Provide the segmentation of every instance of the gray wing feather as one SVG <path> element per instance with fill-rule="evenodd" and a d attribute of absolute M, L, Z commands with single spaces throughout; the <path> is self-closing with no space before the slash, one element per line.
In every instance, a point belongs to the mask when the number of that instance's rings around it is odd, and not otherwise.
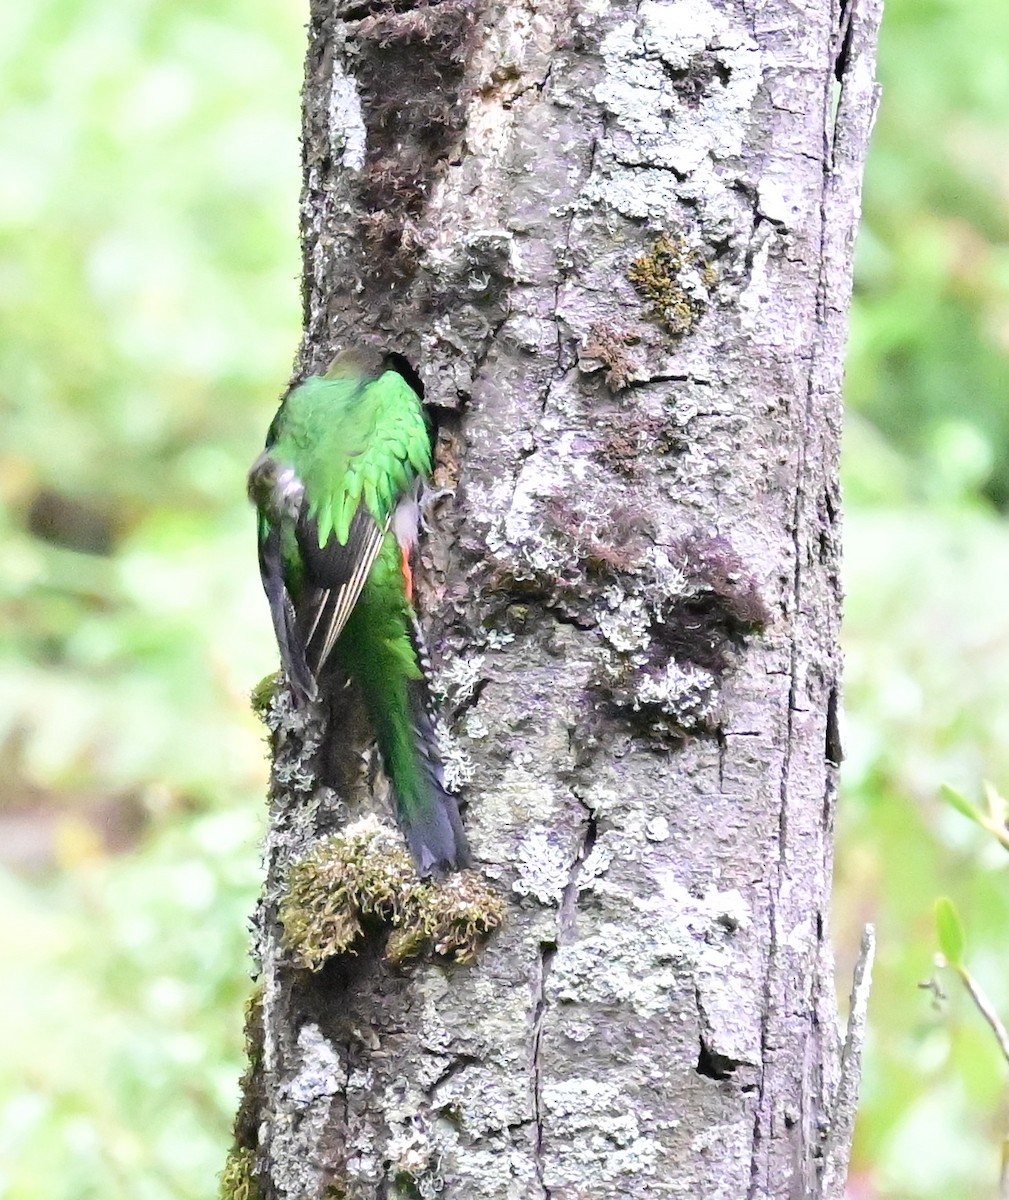
<path fill-rule="evenodd" d="M 305 647 L 305 656 L 310 671 L 317 679 L 349 618 L 381 549 L 382 543 L 389 526 L 388 520 L 380 527 L 362 502 L 351 521 L 347 544 L 342 546 L 333 533 L 324 547 L 319 547 L 316 523 L 308 520 L 299 525 L 299 544 L 313 589 L 299 607 L 298 621 Z"/>

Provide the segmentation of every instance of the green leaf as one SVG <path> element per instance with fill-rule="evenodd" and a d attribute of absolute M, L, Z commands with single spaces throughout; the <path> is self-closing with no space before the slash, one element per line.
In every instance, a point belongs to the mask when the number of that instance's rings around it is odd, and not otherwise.
<path fill-rule="evenodd" d="M 957 966 L 961 964 L 964 945 L 964 933 L 961 921 L 953 903 L 948 897 L 939 897 L 935 903 L 935 915 L 938 940 L 941 952 L 951 966 Z"/>
<path fill-rule="evenodd" d="M 979 810 L 972 805 L 962 794 L 950 786 L 945 784 L 940 787 L 940 795 L 954 808 L 964 816 L 978 824 L 983 824 L 983 817 Z"/>

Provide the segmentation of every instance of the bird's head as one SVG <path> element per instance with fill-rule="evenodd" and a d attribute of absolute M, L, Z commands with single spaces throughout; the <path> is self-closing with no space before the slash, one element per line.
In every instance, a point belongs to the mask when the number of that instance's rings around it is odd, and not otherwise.
<path fill-rule="evenodd" d="M 256 460 L 249 472 L 247 486 L 249 498 L 259 511 L 272 520 L 279 520 L 283 518 L 296 519 L 300 511 L 304 495 L 304 485 L 291 466 L 275 459 L 267 449 Z"/>
<path fill-rule="evenodd" d="M 397 351 L 383 350 L 371 347 L 350 347 L 341 351 L 332 359 L 325 373 L 327 379 L 353 378 L 374 379 L 389 370 L 395 371 L 404 379 L 420 398 L 424 399 L 424 386 L 416 370 L 407 358 Z"/>

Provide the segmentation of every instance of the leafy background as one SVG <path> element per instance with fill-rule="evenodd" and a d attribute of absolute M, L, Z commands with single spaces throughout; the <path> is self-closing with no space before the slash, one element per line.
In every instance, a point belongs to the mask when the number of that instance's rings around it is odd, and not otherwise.
<path fill-rule="evenodd" d="M 267 619 L 251 560 L 243 478 L 284 381 L 298 337 L 297 136 L 305 0 L 40 1 L 0 7 L 0 568 L 0 962 L 0 1194 L 8 1200 L 210 1200 L 238 1094 L 247 920 L 255 895 L 267 765 L 246 692 L 274 664 Z M 847 746 L 834 919 L 842 992 L 863 921 L 877 921 L 880 941 L 859 1127 L 849 1190 L 852 1200 L 954 1200 L 995 1194 L 1005 1110 L 1004 1071 L 989 1033 L 950 979 L 945 1004 L 915 986 L 933 973 L 935 896 L 953 896 L 967 931 L 966 961 L 1002 1012 L 1009 1014 L 1009 897 L 1003 852 L 938 796 L 944 782 L 977 796 L 984 778 L 1009 787 L 1009 612 L 1004 597 L 1009 568 L 1009 7 L 1001 0 L 889 0 L 880 58 L 885 97 L 869 166 L 849 356 L 846 450 Z"/>

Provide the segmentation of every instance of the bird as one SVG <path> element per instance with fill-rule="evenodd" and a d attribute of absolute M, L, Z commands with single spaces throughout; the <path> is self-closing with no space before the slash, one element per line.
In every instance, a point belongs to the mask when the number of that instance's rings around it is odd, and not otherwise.
<path fill-rule="evenodd" d="M 350 347 L 335 356 L 324 375 L 308 377 L 286 395 L 268 431 L 266 445 L 248 473 L 248 493 L 258 512 L 259 566 L 283 666 L 296 705 L 303 709 L 353 680 L 359 688 L 392 792 L 396 817 L 421 877 L 465 869 L 472 862 L 455 794 L 446 786 L 430 682 L 430 664 L 414 604 L 412 561 L 419 535 L 421 487 L 432 469 L 432 442 L 420 378 L 406 359 L 395 352 Z"/>

